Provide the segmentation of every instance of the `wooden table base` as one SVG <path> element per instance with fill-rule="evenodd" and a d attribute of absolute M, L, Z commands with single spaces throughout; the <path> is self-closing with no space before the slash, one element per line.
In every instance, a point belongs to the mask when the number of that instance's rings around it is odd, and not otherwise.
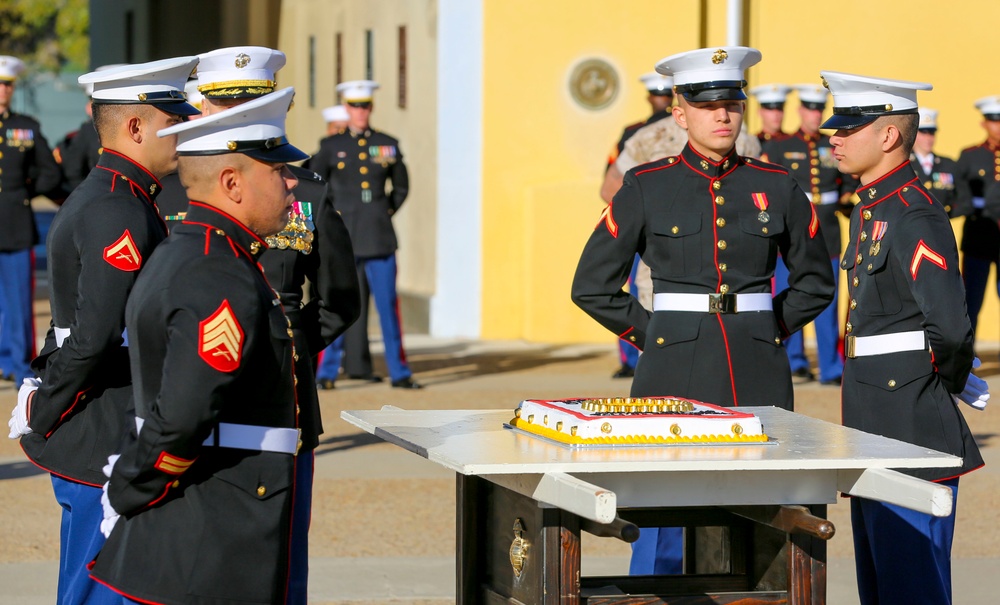
<path fill-rule="evenodd" d="M 833 535 L 833 526 L 825 520 L 826 506 L 796 507 L 764 506 L 620 509 L 621 518 L 640 527 L 685 526 L 685 574 L 669 576 L 580 577 L 580 517 L 556 508 L 543 508 L 538 502 L 476 476 L 458 474 L 457 479 L 457 603 L 461 605 L 485 604 L 564 605 L 687 605 L 764 604 L 825 605 L 826 586 L 826 540 Z M 526 545 L 519 575 L 515 571 L 512 554 L 516 524 Z"/>

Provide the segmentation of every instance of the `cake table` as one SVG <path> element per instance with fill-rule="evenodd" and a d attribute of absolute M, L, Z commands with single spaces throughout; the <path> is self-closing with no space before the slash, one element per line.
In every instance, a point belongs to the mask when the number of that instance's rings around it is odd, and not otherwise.
<path fill-rule="evenodd" d="M 455 410 L 409 411 L 387 406 L 380 410 L 346 411 L 340 416 L 355 426 L 457 473 L 457 604 L 466 605 L 484 603 L 598 605 L 652 603 L 780 603 L 820 605 L 826 602 L 826 542 L 835 532 L 826 516 L 826 505 L 836 502 L 840 493 L 863 496 L 939 516 L 951 513 L 951 490 L 889 469 L 960 466 L 957 457 L 772 407 L 740 407 L 759 416 L 772 443 L 762 444 L 571 448 L 506 428 L 512 410 Z M 589 577 L 580 576 L 580 530 L 633 542 L 640 526 L 722 527 L 726 569 L 704 571 L 693 539 L 686 540 L 685 574 L 669 576 Z M 779 554 L 761 540 L 762 533 L 777 532 L 784 542 Z"/>

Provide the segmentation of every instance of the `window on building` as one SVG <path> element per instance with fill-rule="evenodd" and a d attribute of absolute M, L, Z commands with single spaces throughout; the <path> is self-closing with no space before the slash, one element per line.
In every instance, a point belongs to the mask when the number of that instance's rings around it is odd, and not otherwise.
<path fill-rule="evenodd" d="M 309 107 L 312 108 L 316 106 L 316 75 L 315 36 L 309 36 L 308 67 L 308 91 Z"/>
<path fill-rule="evenodd" d="M 406 34 L 406 26 L 400 26 L 398 29 L 398 108 L 406 108 L 407 100 L 407 57 Z"/>
<path fill-rule="evenodd" d="M 342 33 L 339 32 L 335 34 L 334 49 L 335 55 L 334 60 L 335 70 L 334 93 L 334 99 L 340 101 L 337 97 L 336 86 L 343 81 L 343 62 Z"/>
<path fill-rule="evenodd" d="M 374 59 L 373 55 L 374 53 L 373 30 L 366 30 L 365 34 L 366 44 L 366 65 L 365 78 L 369 80 L 373 80 L 373 67 Z"/>

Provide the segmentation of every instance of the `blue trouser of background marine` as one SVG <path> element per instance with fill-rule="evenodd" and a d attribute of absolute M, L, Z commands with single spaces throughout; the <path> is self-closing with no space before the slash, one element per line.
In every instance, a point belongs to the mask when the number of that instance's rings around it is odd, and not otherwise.
<path fill-rule="evenodd" d="M 990 260 L 976 257 L 965 254 L 962 263 L 962 274 L 965 285 L 967 310 L 972 326 L 973 332 L 976 332 L 978 316 L 982 307 L 992 264 L 996 263 L 1000 266 L 997 259 Z M 1000 280 L 998 280 L 997 287 L 998 296 L 1000 296 Z M 980 335 L 976 334 L 977 340 Z"/>
<path fill-rule="evenodd" d="M 860 605 L 888 605 L 898 603 L 922 603 L 940 605 L 951 605 L 952 598 L 951 553 L 957 504 L 958 478 L 940 482 L 953 490 L 953 505 L 951 514 L 946 517 L 936 517 L 897 506 L 857 497 L 851 499 L 852 523 Z"/>
<path fill-rule="evenodd" d="M 295 473 L 295 488 L 292 516 L 292 532 L 290 556 L 290 569 L 287 590 L 286 605 L 305 605 L 308 601 L 308 534 L 311 521 L 311 511 L 314 471 L 315 451 L 302 451 L 296 458 Z"/>
<path fill-rule="evenodd" d="M 367 332 L 369 297 L 373 297 L 379 318 L 384 345 L 386 366 L 392 381 L 404 380 L 412 375 L 403 349 L 396 283 L 397 268 L 395 254 L 387 257 L 356 259 L 362 303 L 360 317 L 345 333 L 324 350 L 323 358 L 318 367 L 317 380 L 336 380 L 342 357 L 346 357 L 345 370 L 350 376 L 365 376 L 373 373 Z"/>
<path fill-rule="evenodd" d="M 95 558 L 106 540 L 99 527 L 104 517 L 101 499 L 103 489 L 67 480 L 51 474 L 52 485 L 56 500 L 63 509 L 60 530 L 60 554 L 57 599 L 57 605 L 120 605 L 123 601 L 122 596 L 90 578 L 87 566 Z"/>
<path fill-rule="evenodd" d="M 818 364 L 820 372 L 820 381 L 829 381 L 841 378 L 843 373 L 843 359 L 839 350 L 840 324 L 838 320 L 838 292 L 835 287 L 833 300 L 813 322 L 816 335 Z M 804 351 L 804 339 L 801 329 L 786 339 L 784 343 L 792 372 L 805 368 L 809 369 L 810 365 Z M 782 259 L 778 257 L 774 274 L 775 282 L 774 293 L 777 294 L 788 287 L 788 270 Z M 835 285 L 839 284 L 839 276 L 840 272 L 839 259 L 831 259 L 831 264 L 834 270 Z"/>
<path fill-rule="evenodd" d="M 683 527 L 642 527 L 640 531 L 640 538 L 631 544 L 632 550 L 629 571 L 629 575 L 675 575 L 683 573 L 683 554 L 684 550 L 683 535 Z"/>
<path fill-rule="evenodd" d="M 630 368 L 634 370 L 637 364 L 639 356 L 639 350 L 633 345 L 622 339 L 618 339 L 620 357 L 621 365 Z M 635 281 L 640 260 L 639 254 L 634 259 L 631 271 L 628 280 L 628 288 L 631 295 L 638 299 L 639 296 L 638 287 Z"/>
<path fill-rule="evenodd" d="M 23 378 L 33 375 L 28 367 L 34 354 L 34 331 L 32 307 L 33 289 L 33 252 L 29 249 L 24 250 L 0 252 L 0 371 L 5 375 L 12 375 L 16 385 L 20 385 Z"/>

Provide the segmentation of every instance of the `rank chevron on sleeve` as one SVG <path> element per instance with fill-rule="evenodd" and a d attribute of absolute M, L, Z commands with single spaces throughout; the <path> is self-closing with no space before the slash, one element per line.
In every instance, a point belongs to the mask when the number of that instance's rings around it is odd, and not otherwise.
<path fill-rule="evenodd" d="M 947 269 L 946 261 L 944 257 L 931 249 L 923 240 L 920 240 L 916 248 L 910 264 L 910 270 L 912 278 L 916 281 L 921 262 L 925 259 L 942 269 Z"/>
<path fill-rule="evenodd" d="M 199 355 L 208 365 L 221 372 L 230 372 L 238 368 L 240 363 L 241 349 L 244 333 L 242 328 L 233 313 L 227 298 L 210 317 L 199 323 Z"/>
<path fill-rule="evenodd" d="M 111 265 L 120 270 L 130 272 L 140 270 L 142 259 L 128 229 L 126 229 L 120 238 L 115 242 L 104 249 L 104 259 Z"/>
<path fill-rule="evenodd" d="M 604 223 L 612 237 L 617 238 L 618 226 L 614 220 L 612 214 L 612 207 L 609 203 L 602 211 L 597 227 Z"/>

